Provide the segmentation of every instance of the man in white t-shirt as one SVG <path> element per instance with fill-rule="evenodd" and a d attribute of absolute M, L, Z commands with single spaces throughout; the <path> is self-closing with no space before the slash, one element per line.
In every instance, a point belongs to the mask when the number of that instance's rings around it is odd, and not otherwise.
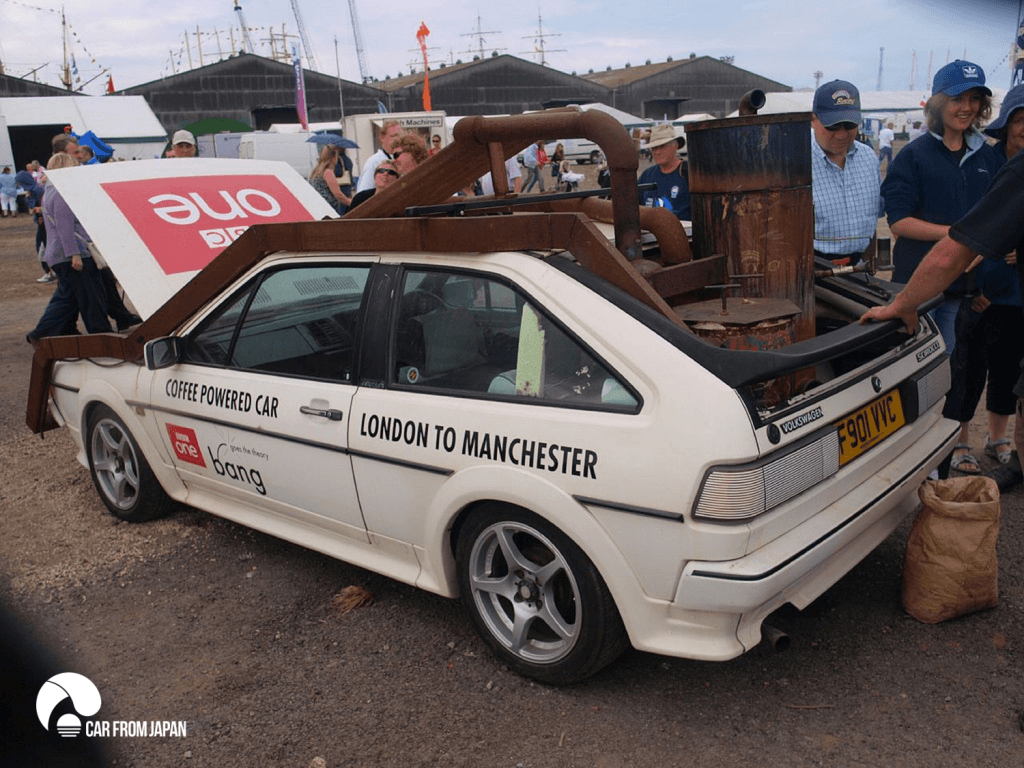
<path fill-rule="evenodd" d="M 506 161 L 505 166 L 508 183 L 509 191 L 520 195 L 522 183 L 522 171 L 516 157 L 512 157 Z M 494 195 L 494 189 L 492 177 L 490 172 L 480 178 L 481 195 Z"/>
<path fill-rule="evenodd" d="M 879 131 L 879 169 L 887 157 L 889 162 L 891 164 L 893 156 L 892 144 L 894 139 L 893 123 L 891 121 Z"/>
<path fill-rule="evenodd" d="M 392 153 L 403 132 L 399 121 L 391 119 L 384 122 L 381 126 L 378 134 L 381 148 L 367 159 L 363 166 L 359 176 L 356 188 L 357 193 L 374 188 L 374 177 L 377 166 L 383 161 L 392 159 Z"/>

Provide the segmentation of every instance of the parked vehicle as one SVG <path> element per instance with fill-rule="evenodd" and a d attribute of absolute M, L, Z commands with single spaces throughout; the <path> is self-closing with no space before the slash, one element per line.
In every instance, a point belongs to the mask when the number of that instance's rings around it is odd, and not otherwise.
<path fill-rule="evenodd" d="M 306 178 L 318 160 L 320 147 L 314 143 L 308 142 L 309 133 L 301 133 L 247 132 L 239 135 L 237 147 L 239 159 L 255 159 L 287 162 L 301 177 Z M 225 146 L 230 147 L 234 142 L 227 142 Z"/>
<path fill-rule="evenodd" d="M 563 140 L 549 142 L 545 145 L 545 150 L 550 158 L 560 142 L 563 146 L 565 159 L 579 163 L 598 164 L 601 160 L 602 155 L 599 147 L 595 142 L 584 139 L 561 139 Z"/>
<path fill-rule="evenodd" d="M 524 675 L 553 684 L 579 681 L 615 660 L 626 647 L 693 659 L 727 660 L 758 645 L 766 618 L 787 604 L 805 608 L 877 546 L 916 505 L 916 487 L 952 448 L 959 426 L 940 415 L 949 375 L 941 338 L 926 315 L 912 338 L 896 324 L 858 326 L 858 313 L 880 301 L 878 287 L 857 276 L 821 276 L 812 337 L 771 349 L 738 350 L 702 339 L 678 314 L 726 276 L 724 255 L 689 261 L 672 243 L 680 224 L 668 211 L 637 207 L 635 151 L 627 135 L 607 115 L 558 113 L 474 121 L 450 146 L 340 221 L 322 222 L 314 201 L 297 224 L 264 224 L 246 231 L 176 294 L 157 266 L 127 289 L 143 297 L 146 321 L 131 334 L 42 340 L 34 361 L 27 422 L 33 430 L 67 427 L 105 505 L 119 519 L 142 523 L 184 503 L 462 602 L 481 637 L 502 661 Z M 486 169 L 489 156 L 513 155 L 536 136 L 590 135 L 608 155 L 613 182 L 611 203 L 581 199 L 580 211 L 546 210 L 536 195 L 509 216 L 481 216 L 448 197 Z M 90 189 L 81 169 L 51 179 L 81 217 L 114 269 L 137 262 L 146 230 L 97 169 Z M 257 179 L 218 198 L 251 223 L 271 207 Z M 139 165 L 135 200 L 189 187 L 190 178 L 167 180 L 167 162 L 154 169 Z M 200 205 L 182 231 L 209 230 L 226 209 Z M 293 174 L 281 172 L 274 181 L 297 201 L 309 202 Z M 605 204 L 616 227 L 614 246 L 582 210 L 600 219 Z M 639 254 L 640 223 L 658 234 L 658 250 Z M 417 216 L 419 202 L 464 216 Z M 181 173 L 210 178 L 200 167 L 184 165 Z"/>

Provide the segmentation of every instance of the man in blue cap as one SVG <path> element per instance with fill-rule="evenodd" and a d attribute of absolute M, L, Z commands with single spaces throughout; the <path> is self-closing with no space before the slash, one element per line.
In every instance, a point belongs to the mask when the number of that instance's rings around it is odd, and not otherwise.
<path fill-rule="evenodd" d="M 872 243 L 878 219 L 884 212 L 880 189 L 879 162 L 872 148 L 855 140 L 862 120 L 859 91 L 853 84 L 842 80 L 835 80 L 820 86 L 814 94 L 811 146 L 812 158 L 812 180 L 815 226 L 814 245 L 815 255 L 841 265 L 856 265 Z"/>

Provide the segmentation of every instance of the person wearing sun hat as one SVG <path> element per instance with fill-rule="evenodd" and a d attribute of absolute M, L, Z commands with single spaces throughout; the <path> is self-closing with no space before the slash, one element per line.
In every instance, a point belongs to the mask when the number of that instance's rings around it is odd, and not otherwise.
<path fill-rule="evenodd" d="M 677 154 L 685 145 L 685 138 L 677 134 L 675 129 L 671 124 L 663 123 L 653 127 L 649 140 L 641 148 L 650 149 L 654 164 L 644 170 L 639 179 L 638 184 L 656 183 L 657 189 L 640 192 L 640 205 L 669 208 L 682 221 L 691 221 L 691 207 L 686 166 Z"/>
<path fill-rule="evenodd" d="M 932 94 L 924 109 L 928 133 L 904 147 L 889 166 L 882 189 L 890 230 L 897 238 L 893 251 L 893 282 L 907 283 L 929 249 L 948 235 L 950 227 L 964 216 L 983 198 L 1005 158 L 988 143 L 978 126 L 991 115 L 991 91 L 986 85 L 984 70 L 973 62 L 958 59 L 940 68 L 933 79 Z M 932 313 L 951 356 L 951 388 L 942 415 L 961 422 L 960 438 L 954 450 L 951 468 L 965 474 L 980 474 L 981 468 L 970 447 L 970 423 L 976 402 L 970 394 L 979 375 L 983 381 L 989 367 L 977 361 L 984 350 L 978 306 L 977 273 L 968 272 L 961 276 L 944 291 L 944 300 Z M 1003 439 L 999 425 L 990 419 L 990 443 Z"/>
<path fill-rule="evenodd" d="M 851 82 L 834 80 L 819 87 L 814 96 L 811 133 L 812 187 L 815 225 L 814 242 L 815 255 L 842 265 L 856 265 L 875 237 L 878 219 L 884 212 L 880 190 L 879 161 L 871 147 L 855 140 L 862 121 L 859 92 Z"/>
<path fill-rule="evenodd" d="M 1024 147 L 1024 84 L 1019 84 L 1008 91 L 1002 102 L 998 117 L 994 120 L 984 129 L 984 133 L 1000 142 L 997 148 L 1002 148 L 1008 161 Z"/>

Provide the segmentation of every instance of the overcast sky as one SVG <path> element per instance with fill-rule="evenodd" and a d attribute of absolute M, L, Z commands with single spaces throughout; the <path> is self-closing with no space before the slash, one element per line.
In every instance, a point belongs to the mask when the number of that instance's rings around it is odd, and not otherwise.
<path fill-rule="evenodd" d="M 928 88 L 929 56 L 933 71 L 950 59 L 964 56 L 983 67 L 991 85 L 1010 86 L 1009 60 L 1020 0 L 671 0 L 659 4 L 612 0 L 545 0 L 544 4 L 450 1 L 444 4 L 395 0 L 385 3 L 355 0 L 368 72 L 379 80 L 423 68 L 415 33 L 423 20 L 428 25 L 431 67 L 443 61 L 471 60 L 482 44 L 485 56 L 497 51 L 539 62 L 538 13 L 541 17 L 547 65 L 557 70 L 580 73 L 698 55 L 733 56 L 735 65 L 796 88 L 814 87 L 816 71 L 824 81 L 848 78 L 863 90 L 876 90 L 880 48 L 884 48 L 883 90 L 904 90 L 911 85 L 913 51 L 916 55 L 915 89 Z M 109 67 L 117 89 L 146 82 L 189 68 L 184 38 L 188 32 L 193 67 L 200 65 L 195 32 L 200 32 L 204 64 L 230 52 L 232 27 L 236 49 L 241 43 L 234 0 L 174 0 L 155 4 L 126 0 L 65 0 L 64 7 L 72 32 L 72 49 L 82 83 Z M 44 0 L 0 0 L 0 58 L 9 74 L 22 75 L 39 66 L 39 80 L 57 85 L 63 55 L 59 6 Z M 359 82 L 360 76 L 348 0 L 297 0 L 320 72 Z M 259 53 L 270 56 L 269 33 L 298 33 L 291 0 L 240 0 Z M 100 94 L 107 81 L 104 74 L 85 87 L 83 93 Z"/>

